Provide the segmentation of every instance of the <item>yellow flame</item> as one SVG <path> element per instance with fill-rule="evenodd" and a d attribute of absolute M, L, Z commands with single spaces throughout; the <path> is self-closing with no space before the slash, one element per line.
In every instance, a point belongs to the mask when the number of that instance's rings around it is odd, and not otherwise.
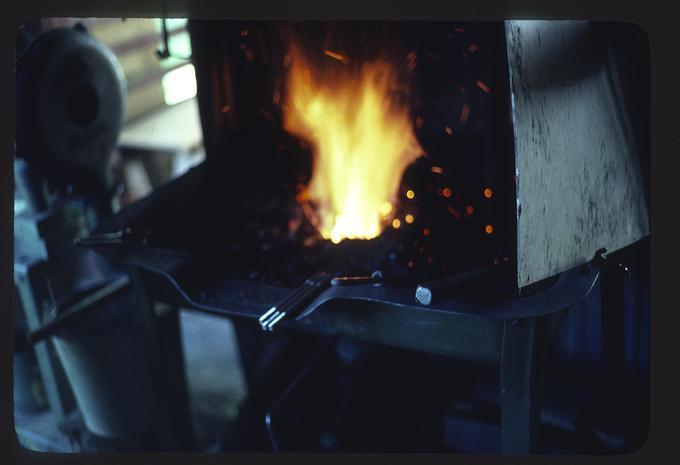
<path fill-rule="evenodd" d="M 377 237 L 389 222 L 388 215 L 394 211 L 398 190 L 404 170 L 422 151 L 413 132 L 407 104 L 402 102 L 394 91 L 396 87 L 396 70 L 386 61 L 375 61 L 351 68 L 339 63 L 333 68 L 327 67 L 317 72 L 293 49 L 291 67 L 289 71 L 286 104 L 284 108 L 284 124 L 288 131 L 312 144 L 314 159 L 312 175 L 308 188 L 308 198 L 316 208 L 314 221 L 323 237 L 337 243 L 344 239 L 369 239 Z"/>

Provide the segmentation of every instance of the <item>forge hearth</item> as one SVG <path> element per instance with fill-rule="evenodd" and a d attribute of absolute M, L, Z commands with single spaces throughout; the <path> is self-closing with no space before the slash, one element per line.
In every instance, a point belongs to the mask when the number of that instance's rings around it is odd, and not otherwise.
<path fill-rule="evenodd" d="M 456 31 L 450 24 L 384 23 L 342 24 L 331 34 L 322 23 L 209 22 L 195 24 L 196 66 L 207 71 L 199 74 L 199 96 L 209 157 L 204 167 L 166 191 L 174 192 L 166 207 L 155 200 L 167 194 L 154 195 L 153 208 L 125 226 L 151 232 L 156 240 L 188 253 L 198 253 L 223 272 L 264 283 L 294 286 L 317 270 L 361 274 L 379 270 L 396 277 L 410 276 L 417 281 L 489 266 L 508 269 L 508 285 L 518 290 L 588 261 L 601 247 L 612 251 L 645 235 L 649 230 L 642 177 L 636 149 L 622 138 L 628 116 L 610 102 L 618 87 L 601 31 L 591 25 L 575 24 L 567 30 L 548 23 L 473 23 Z M 317 223 L 323 202 L 309 193 L 323 140 L 312 141 L 286 130 L 286 109 L 293 105 L 285 89 L 290 65 L 290 43 L 280 35 L 292 29 L 298 37 L 321 38 L 322 47 L 306 52 L 331 67 L 333 78 L 343 77 L 348 63 L 369 62 L 381 53 L 364 50 L 368 36 L 391 52 L 394 67 L 410 77 L 409 109 L 422 153 L 405 169 L 376 239 L 329 241 L 332 221 L 320 231 Z M 350 186 L 356 176 L 378 180 L 383 175 L 380 157 L 377 163 L 368 164 L 365 173 L 342 174 Z M 593 98 L 585 99 L 566 85 L 577 77 L 583 77 L 583 91 Z M 573 52 L 568 41 L 591 41 L 588 54 Z M 538 47 L 538 37 L 550 33 L 556 38 L 549 45 Z M 531 48 L 530 60 L 513 53 L 523 47 Z M 547 53 L 565 55 L 565 60 L 548 60 Z M 545 62 L 552 81 L 541 78 Z M 341 50 L 343 60 L 326 51 Z M 361 157 L 379 156 L 367 151 Z"/>

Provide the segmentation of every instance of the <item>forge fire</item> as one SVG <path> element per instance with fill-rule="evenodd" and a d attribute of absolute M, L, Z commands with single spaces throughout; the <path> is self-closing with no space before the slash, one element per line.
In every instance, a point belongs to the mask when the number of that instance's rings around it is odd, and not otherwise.
<path fill-rule="evenodd" d="M 391 220 L 404 170 L 423 152 L 414 134 L 408 104 L 408 87 L 399 87 L 397 68 L 386 59 L 362 63 L 350 62 L 344 55 L 326 50 L 319 61 L 313 62 L 298 49 L 293 47 L 288 78 L 287 98 L 284 107 L 285 129 L 311 143 L 313 150 L 312 179 L 299 201 L 309 202 L 312 207 L 305 210 L 311 223 L 315 225 L 323 237 L 337 244 L 344 239 L 371 239 L 377 237 Z"/>

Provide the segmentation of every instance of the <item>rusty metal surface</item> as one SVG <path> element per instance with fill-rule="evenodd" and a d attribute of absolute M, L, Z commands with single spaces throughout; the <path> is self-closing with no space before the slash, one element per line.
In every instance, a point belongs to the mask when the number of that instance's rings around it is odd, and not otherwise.
<path fill-rule="evenodd" d="M 588 261 L 599 247 L 614 251 L 648 235 L 650 229 L 641 169 L 626 117 L 617 102 L 616 76 L 612 74 L 606 44 L 597 41 L 588 22 L 578 21 L 506 21 L 506 34 L 512 98 L 517 185 L 518 284 L 520 288 Z"/>

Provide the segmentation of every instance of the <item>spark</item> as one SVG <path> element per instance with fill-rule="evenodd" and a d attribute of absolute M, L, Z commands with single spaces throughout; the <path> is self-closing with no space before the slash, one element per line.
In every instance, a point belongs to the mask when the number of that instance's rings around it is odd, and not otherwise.
<path fill-rule="evenodd" d="M 492 93 L 491 92 L 491 89 L 483 82 L 479 80 L 477 80 L 476 83 L 477 86 L 483 91 L 488 94 Z"/>
<path fill-rule="evenodd" d="M 414 51 L 410 51 L 407 56 L 407 63 L 406 68 L 410 73 L 414 70 L 418 63 L 417 62 L 417 53 Z"/>
<path fill-rule="evenodd" d="M 461 124 L 465 124 L 467 121 L 469 116 L 470 110 L 470 108 L 468 104 L 464 104 L 461 111 L 460 117 L 459 119 Z"/>
<path fill-rule="evenodd" d="M 459 211 L 452 206 L 449 206 L 447 209 L 449 213 L 453 216 L 458 220 L 460 220 L 461 219 L 461 215 Z"/>
<path fill-rule="evenodd" d="M 331 51 L 326 49 L 323 53 L 328 56 L 334 59 L 339 61 L 344 62 L 346 61 L 346 57 L 343 54 Z"/>

